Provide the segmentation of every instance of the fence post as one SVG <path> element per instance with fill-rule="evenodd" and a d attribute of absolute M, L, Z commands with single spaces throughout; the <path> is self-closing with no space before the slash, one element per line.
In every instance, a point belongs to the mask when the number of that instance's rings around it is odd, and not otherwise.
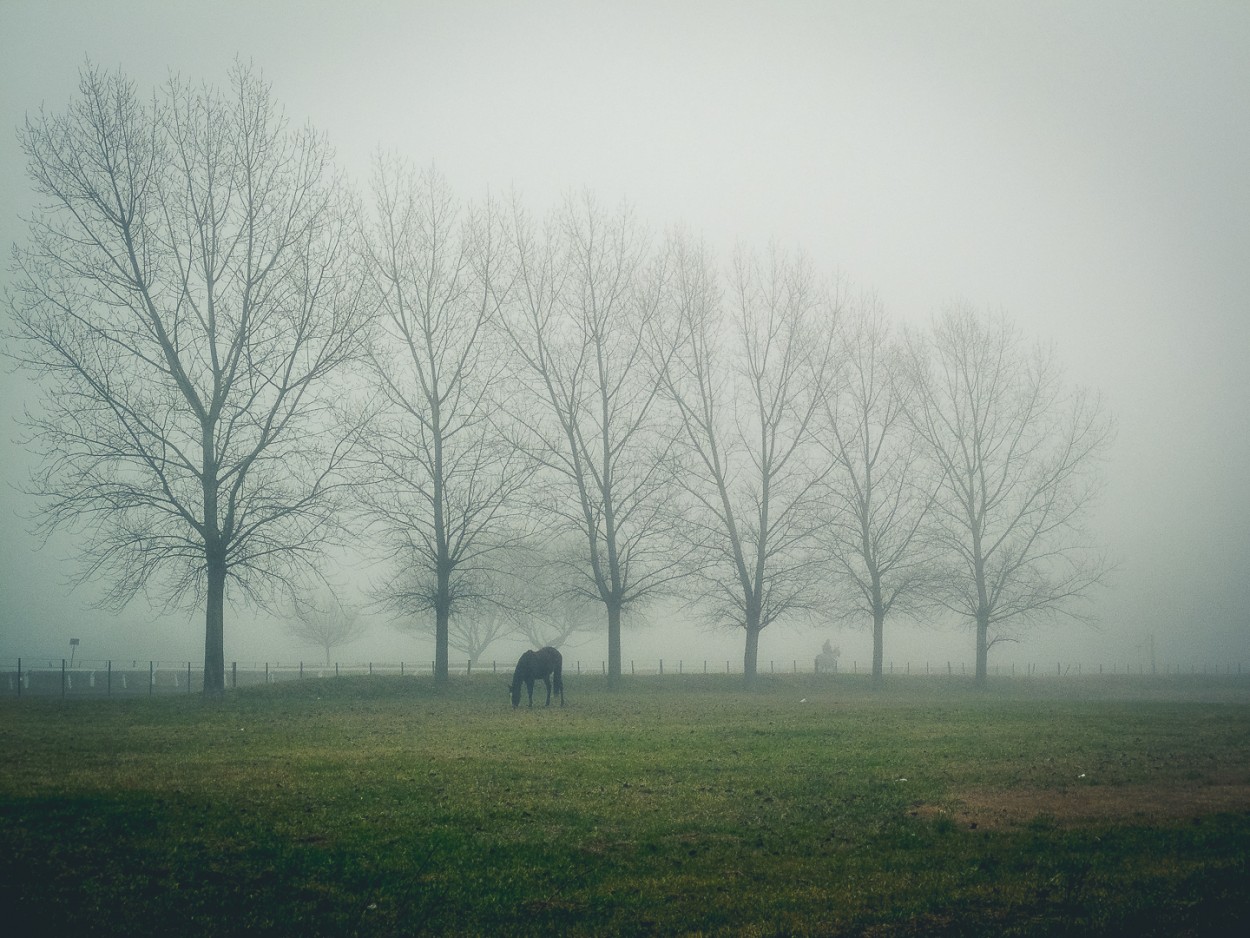
<path fill-rule="evenodd" d="M 633 659 L 631 659 L 631 676 L 635 674 L 635 664 Z"/>
<path fill-rule="evenodd" d="M 267 687 L 270 682 L 269 669 L 269 664 L 266 660 L 265 665 L 265 684 Z"/>
<path fill-rule="evenodd" d="M 237 689 L 237 661 L 233 661 L 231 671 L 232 673 L 232 689 Z"/>
<path fill-rule="evenodd" d="M 189 695 L 191 692 L 191 685 L 192 681 L 191 672 L 191 663 L 192 662 L 188 661 L 187 666 L 187 691 Z"/>
<path fill-rule="evenodd" d="M 468 659 L 467 664 L 466 672 L 466 676 L 471 676 L 472 663 L 472 659 Z"/>
<path fill-rule="evenodd" d="M 151 659 L 149 662 L 149 696 L 153 695 L 154 691 L 154 663 Z"/>
<path fill-rule="evenodd" d="M 335 665 L 335 673 L 336 679 L 339 675 L 339 664 L 336 660 Z"/>
<path fill-rule="evenodd" d="M 66 659 L 62 658 L 61 673 L 61 695 L 63 699 L 66 695 Z"/>
<path fill-rule="evenodd" d="M 368 673 L 371 677 L 373 675 L 372 661 L 368 662 Z"/>
<path fill-rule="evenodd" d="M 659 659 L 659 675 L 663 675 L 663 658 Z"/>
<path fill-rule="evenodd" d="M 17 695 L 20 699 L 22 690 L 22 660 L 19 656 L 18 660 L 17 673 Z"/>
<path fill-rule="evenodd" d="M 303 664 L 302 659 L 299 663 L 299 679 L 302 680 L 303 678 Z"/>
<path fill-rule="evenodd" d="M 106 696 L 111 696 L 111 658 L 107 662 L 106 694 Z M 19 693 L 20 691 L 20 666 L 19 668 Z"/>

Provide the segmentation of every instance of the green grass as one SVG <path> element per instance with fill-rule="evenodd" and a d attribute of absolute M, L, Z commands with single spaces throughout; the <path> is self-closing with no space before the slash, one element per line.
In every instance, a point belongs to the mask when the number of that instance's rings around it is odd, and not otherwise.
<path fill-rule="evenodd" d="M 597 676 L 568 680 L 568 707 L 512 711 L 502 681 L 484 676 L 437 689 L 427 679 L 378 677 L 308 680 L 229 694 L 226 699 L 10 700 L 0 701 L 0 908 L 49 935 L 734 934 L 1211 934 L 1240 931 L 1250 920 L 1250 680 L 1231 678 L 1001 681 L 980 692 L 961 679 L 898 678 L 875 690 L 863 677 L 767 677 L 750 693 L 726 677 L 633 678 L 611 694 Z"/>

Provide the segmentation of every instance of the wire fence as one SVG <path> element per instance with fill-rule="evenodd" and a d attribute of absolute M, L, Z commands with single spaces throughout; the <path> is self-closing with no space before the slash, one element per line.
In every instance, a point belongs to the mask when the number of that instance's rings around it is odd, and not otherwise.
<path fill-rule="evenodd" d="M 0 696 L 127 697 L 202 693 L 203 687 L 203 663 L 150 660 L 66 660 L 18 658 L 0 661 Z M 436 670 L 434 661 L 389 663 L 371 662 L 326 665 L 303 662 L 229 663 L 225 674 L 228 688 L 252 687 L 296 680 L 375 675 L 429 676 Z M 1092 665 L 1077 663 L 999 663 L 988 666 L 990 677 L 1080 677 L 1100 675 L 1243 675 L 1243 663 L 1227 661 L 1221 663 L 1157 664 L 1124 662 Z M 742 674 L 741 660 L 631 659 L 621 664 L 624 675 Z M 872 664 L 855 660 L 821 658 L 759 661 L 757 674 L 870 675 Z M 965 662 L 888 662 L 883 664 L 883 674 L 939 677 L 972 676 L 976 670 Z M 496 661 L 463 661 L 449 663 L 449 672 L 456 676 L 511 675 L 512 663 Z M 566 676 L 607 674 L 607 661 L 566 660 Z"/>

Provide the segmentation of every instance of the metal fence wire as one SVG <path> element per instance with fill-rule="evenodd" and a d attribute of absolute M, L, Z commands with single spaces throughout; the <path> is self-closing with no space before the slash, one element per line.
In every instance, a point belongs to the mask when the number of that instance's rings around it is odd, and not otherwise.
<path fill-rule="evenodd" d="M 49 697 L 167 696 L 203 692 L 203 663 L 129 660 L 76 661 L 20 658 L 0 662 L 0 695 L 12 697 L 32 696 Z M 295 680 L 377 675 L 428 676 L 434 672 L 434 662 L 403 662 L 393 663 L 312 664 L 306 663 L 230 663 L 225 682 L 228 688 L 252 687 Z M 1053 665 L 1008 663 L 990 665 L 990 677 L 1075 677 L 1103 675 L 1242 675 L 1243 663 L 1227 661 L 1220 664 L 1147 664 L 1119 663 L 1088 665 L 1059 662 Z M 625 675 L 742 674 L 742 662 L 680 659 L 632 659 L 621 666 Z M 759 664 L 760 674 L 867 675 L 872 669 L 865 661 L 816 659 L 770 660 Z M 971 676 L 975 669 L 963 662 L 887 662 L 882 668 L 889 675 L 942 677 Z M 455 676 L 510 675 L 510 662 L 453 662 L 448 670 Z M 565 664 L 566 675 L 607 674 L 606 661 L 573 660 Z"/>

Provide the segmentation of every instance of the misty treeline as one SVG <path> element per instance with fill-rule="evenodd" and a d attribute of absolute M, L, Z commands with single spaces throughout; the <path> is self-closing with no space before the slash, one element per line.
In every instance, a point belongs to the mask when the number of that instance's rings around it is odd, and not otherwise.
<path fill-rule="evenodd" d="M 952 612 L 974 627 L 977 679 L 985 680 L 988 649 L 1045 613 L 1073 614 L 1108 566 L 1084 527 L 1112 426 L 1097 396 L 1066 384 L 1053 351 L 1028 343 L 1007 318 L 953 305 L 923 331 L 897 329 L 874 296 L 822 278 L 807 257 L 773 247 L 718 256 L 688 231 L 649 232 L 627 208 L 608 208 L 582 193 L 537 216 L 516 200 L 462 201 L 436 171 L 379 156 L 361 193 L 345 181 L 322 134 L 290 124 L 255 70 L 238 64 L 223 89 L 173 79 L 149 97 L 119 73 L 84 67 L 78 95 L 65 111 L 33 115 L 18 132 L 41 203 L 13 260 L 11 353 L 44 392 L 25 417 L 25 443 L 40 459 L 29 489 L 40 501 L 42 530 L 71 529 L 83 545 L 82 579 L 103 582 L 108 600 L 123 604 L 139 591 L 205 608 L 205 693 L 223 690 L 225 591 L 294 611 L 325 651 L 354 635 L 356 615 L 323 586 L 337 576 L 329 557 L 361 551 L 386 571 L 370 597 L 402 627 L 434 631 L 436 677 L 446 679 L 451 646 L 474 658 L 505 633 L 558 644 L 580 629 L 606 627 L 609 681 L 620 680 L 622 621 L 659 600 L 709 624 L 743 630 L 745 679 L 755 676 L 760 634 L 774 622 L 872 623 L 875 675 L 881 674 L 886 619 Z"/>

